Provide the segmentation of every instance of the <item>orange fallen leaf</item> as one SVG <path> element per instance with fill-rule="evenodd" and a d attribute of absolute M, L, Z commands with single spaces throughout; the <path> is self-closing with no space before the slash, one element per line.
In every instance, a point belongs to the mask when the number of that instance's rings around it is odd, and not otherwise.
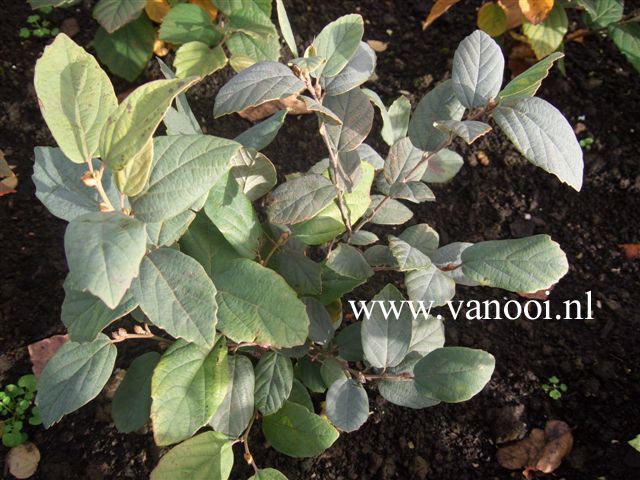
<path fill-rule="evenodd" d="M 368 40 L 367 43 L 374 51 L 380 53 L 386 51 L 388 47 L 388 42 L 385 42 L 377 40 Z"/>
<path fill-rule="evenodd" d="M 197 5 L 203 9 L 204 11 L 208 13 L 212 21 L 215 21 L 217 17 L 217 10 L 212 4 L 211 0 L 189 0 L 189 3 Z"/>
<path fill-rule="evenodd" d="M 522 11 L 520 8 L 518 0 L 498 0 L 498 4 L 504 9 L 507 17 L 507 29 L 512 29 L 517 27 L 521 25 L 523 20 L 523 16 Z"/>
<path fill-rule="evenodd" d="M 35 376 L 38 378 L 46 366 L 48 362 L 62 345 L 64 345 L 69 339 L 68 335 L 56 335 L 39 341 L 32 344 L 28 345 L 28 350 L 33 371 Z"/>
<path fill-rule="evenodd" d="M 145 6 L 145 11 L 150 19 L 154 22 L 161 23 L 170 10 L 170 6 L 167 0 L 147 0 Z"/>
<path fill-rule="evenodd" d="M 620 244 L 617 246 L 624 250 L 625 256 L 629 259 L 635 259 L 640 257 L 640 243 L 630 243 L 628 244 Z"/>
<path fill-rule="evenodd" d="M 562 460 L 570 453 L 573 446 L 573 436 L 570 428 L 564 421 L 552 420 L 546 423 L 544 431 L 540 429 L 533 429 L 526 438 L 501 448 L 497 452 L 496 457 L 500 465 L 504 468 L 512 470 L 523 469 L 523 476 L 528 479 L 533 478 L 539 473 L 549 474 L 556 470 L 560 465 Z"/>
<path fill-rule="evenodd" d="M 436 0 L 429 13 L 426 19 L 422 25 L 423 30 L 425 30 L 437 19 L 442 15 L 450 8 L 460 0 Z"/>
<path fill-rule="evenodd" d="M 519 5 L 522 12 L 529 22 L 536 25 L 544 21 L 554 6 L 554 0 L 519 0 Z"/>

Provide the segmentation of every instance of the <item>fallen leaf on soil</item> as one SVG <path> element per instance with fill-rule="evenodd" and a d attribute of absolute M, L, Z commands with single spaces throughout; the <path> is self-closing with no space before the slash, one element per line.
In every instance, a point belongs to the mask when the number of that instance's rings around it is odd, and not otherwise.
<path fill-rule="evenodd" d="M 295 94 L 291 96 L 283 99 L 269 101 L 257 106 L 247 108 L 239 113 L 240 116 L 255 123 L 256 122 L 270 116 L 280 110 L 287 109 L 294 115 L 307 114 L 312 112 L 307 107 L 304 101 L 298 99 L 298 95 Z"/>
<path fill-rule="evenodd" d="M 581 122 L 577 122 L 577 123 L 574 129 L 574 133 L 577 135 L 578 135 L 586 131 L 587 129 L 586 125 L 585 124 Z"/>
<path fill-rule="evenodd" d="M 367 43 L 374 51 L 380 53 L 386 51 L 388 47 L 388 42 L 385 42 L 377 40 L 368 40 Z"/>
<path fill-rule="evenodd" d="M 74 16 L 70 18 L 63 20 L 60 26 L 60 31 L 61 31 L 71 38 L 73 38 L 78 32 L 79 34 L 80 28 L 77 20 Z"/>
<path fill-rule="evenodd" d="M 55 335 L 29 345 L 28 350 L 33 372 L 36 377 L 39 377 L 48 362 L 61 346 L 69 340 L 68 334 L 63 335 Z"/>
<path fill-rule="evenodd" d="M 145 11 L 150 19 L 157 23 L 161 23 L 163 19 L 168 13 L 170 9 L 170 6 L 167 0 L 147 0 L 145 6 Z"/>
<path fill-rule="evenodd" d="M 0 149 L 0 197 L 8 194 L 15 193 L 18 181 L 16 176 L 8 164 L 5 159 L 4 152 Z"/>
<path fill-rule="evenodd" d="M 521 25 L 523 20 L 523 15 L 519 5 L 518 0 L 498 0 L 498 4 L 504 9 L 507 16 L 507 29 L 512 29 L 517 27 Z"/>
<path fill-rule="evenodd" d="M 429 13 L 426 19 L 422 25 L 423 30 L 426 30 L 431 24 L 448 10 L 452 6 L 460 0 L 436 0 Z"/>
<path fill-rule="evenodd" d="M 514 46 L 511 50 L 508 60 L 508 67 L 511 73 L 511 77 L 514 78 L 526 70 L 534 64 L 538 62 L 534 52 L 528 44 L 521 43 Z"/>
<path fill-rule="evenodd" d="M 32 476 L 36 472 L 41 456 L 37 446 L 30 442 L 26 442 L 24 443 L 12 448 L 7 455 L 6 460 L 6 469 L 14 476 L 19 479 L 26 479 Z"/>
<path fill-rule="evenodd" d="M 554 0 L 519 0 L 519 5 L 525 17 L 533 24 L 538 24 L 544 21 L 552 9 L 554 4 Z"/>
<path fill-rule="evenodd" d="M 573 41 L 583 44 L 586 36 L 593 34 L 594 30 L 584 29 L 578 29 L 564 37 L 566 42 Z"/>
<path fill-rule="evenodd" d="M 640 257 L 640 243 L 631 243 L 629 244 L 621 244 L 617 245 L 624 251 L 625 256 L 629 259 L 635 259 Z"/>
<path fill-rule="evenodd" d="M 554 471 L 560 466 L 561 462 L 570 452 L 573 446 L 573 438 L 570 427 L 564 421 L 552 420 L 546 423 L 544 431 L 540 429 L 533 429 L 528 437 L 498 450 L 496 457 L 500 465 L 504 468 L 512 470 L 523 469 L 524 478 L 535 478 L 537 473 L 550 473 Z"/>

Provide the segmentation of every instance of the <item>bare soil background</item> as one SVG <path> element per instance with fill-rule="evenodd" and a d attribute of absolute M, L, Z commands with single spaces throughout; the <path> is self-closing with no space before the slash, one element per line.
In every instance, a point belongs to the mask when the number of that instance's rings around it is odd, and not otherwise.
<path fill-rule="evenodd" d="M 320 458 L 295 461 L 268 448 L 258 428 L 254 428 L 251 443 L 258 465 L 278 467 L 291 479 L 504 479 L 520 477 L 501 468 L 495 460 L 496 440 L 543 426 L 547 419 L 565 420 L 574 430 L 575 448 L 557 472 L 557 478 L 624 480 L 637 477 L 640 455 L 625 443 L 640 432 L 640 294 L 640 261 L 626 258 L 617 244 L 640 242 L 640 128 L 637 123 L 640 106 L 640 78 L 609 41 L 593 35 L 583 44 L 566 44 L 566 79 L 554 69 L 538 94 L 558 107 L 574 126 L 581 121 L 587 128 L 579 137 L 592 136 L 596 143 L 585 155 L 585 185 L 579 194 L 523 160 L 500 134 L 488 135 L 471 148 L 459 144 L 466 164 L 451 183 L 434 188 L 438 201 L 414 207 L 414 223 L 427 222 L 441 234 L 442 243 L 516 237 L 548 232 L 566 251 L 572 269 L 551 294 L 554 309 L 567 299 L 584 299 L 585 291 L 593 291 L 595 319 L 560 321 L 446 321 L 447 344 L 483 348 L 496 355 L 496 372 L 485 390 L 469 402 L 416 411 L 391 405 L 372 392 L 370 420 L 359 432 L 343 436 Z M 66 267 L 63 248 L 64 222 L 50 215 L 35 197 L 31 179 L 34 145 L 54 145 L 38 110 L 32 83 L 34 65 L 48 39 L 19 40 L 18 33 L 31 11 L 24 1 L 12 1 L 3 6 L 0 34 L 0 147 L 21 178 L 17 193 L 0 199 L 0 381 L 7 384 L 30 370 L 26 345 L 65 330 L 59 318 Z M 453 53 L 459 41 L 475 29 L 475 15 L 480 2 L 462 1 L 424 33 L 419 26 L 433 2 L 425 0 L 375 0 L 321 2 L 284 0 L 299 43 L 308 44 L 325 24 L 343 14 L 360 12 L 366 20 L 365 38 L 389 42 L 388 50 L 378 55 L 377 79 L 368 84 L 388 103 L 405 90 L 415 104 L 431 87 L 449 75 Z M 124 435 L 114 429 L 103 394 L 98 399 L 50 429 L 30 428 L 29 435 L 43 453 L 36 479 L 146 479 L 161 454 L 149 433 Z M 276 140 L 265 152 L 282 175 L 307 168 L 325 155 L 313 117 L 289 118 Z M 236 116 L 213 121 L 212 108 L 217 89 L 233 74 L 226 69 L 191 90 L 188 96 L 206 132 L 232 138 L 250 125 Z M 88 46 L 96 26 L 89 13 L 92 2 L 87 0 L 77 8 L 55 11 L 50 17 L 57 26 L 64 18 L 75 17 L 82 28 L 74 40 Z M 518 297 L 498 290 L 459 287 L 457 299 L 509 299 Z M 569 388 L 558 402 L 549 398 L 540 386 L 554 374 Z M 124 368 L 145 346 L 130 342 L 119 347 L 118 367 Z M 401 277 L 382 277 L 350 297 L 367 300 L 388 281 L 401 282 Z M 251 473 L 237 448 L 233 479 L 246 479 Z M 384 153 L 377 120 L 368 142 Z M 140 81 L 159 78 L 158 68 L 152 63 Z M 486 166 L 477 161 L 480 150 L 490 159 Z M 115 81 L 118 94 L 132 86 Z M 628 9 L 640 7 L 638 0 L 625 2 Z"/>

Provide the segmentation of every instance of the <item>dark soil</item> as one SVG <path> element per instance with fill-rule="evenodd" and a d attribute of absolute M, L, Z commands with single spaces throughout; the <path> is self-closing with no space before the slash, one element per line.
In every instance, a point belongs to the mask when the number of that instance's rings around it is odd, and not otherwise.
<path fill-rule="evenodd" d="M 571 270 L 550 295 L 557 312 L 565 300 L 580 299 L 584 305 L 586 291 L 593 292 L 593 320 L 513 321 L 447 321 L 448 344 L 480 347 L 496 355 L 497 368 L 489 387 L 469 402 L 416 411 L 395 406 L 372 394 L 370 421 L 358 432 L 342 436 L 331 449 L 317 459 L 293 460 L 268 449 L 257 428 L 251 440 L 258 465 L 279 467 L 290 479 L 517 479 L 520 473 L 503 470 L 496 462 L 496 439 L 520 434 L 551 419 L 565 420 L 574 430 L 575 448 L 556 473 L 559 479 L 636 479 L 640 457 L 626 442 L 640 432 L 640 334 L 640 261 L 626 258 L 617 244 L 640 242 L 640 130 L 636 124 L 640 107 L 639 76 L 606 39 L 591 35 L 584 45 L 573 43 L 566 45 L 566 78 L 553 71 L 539 94 L 557 106 L 575 126 L 579 121 L 587 127 L 580 137 L 592 136 L 596 143 L 585 156 L 585 185 L 579 194 L 523 160 L 500 134 L 489 135 L 471 149 L 461 145 L 467 164 L 449 185 L 434 188 L 439 201 L 414 208 L 414 222 L 429 222 L 441 235 L 442 243 L 515 237 L 548 232 L 568 254 Z M 0 147 L 21 178 L 18 193 L 0 198 L 0 376 L 4 384 L 29 371 L 26 345 L 64 330 L 59 318 L 66 267 L 63 249 L 64 222 L 51 216 L 35 197 L 32 181 L 33 146 L 54 144 L 38 112 L 32 85 L 33 66 L 48 40 L 18 41 L 18 31 L 30 13 L 28 7 L 17 1 L 4 6 L 0 48 Z M 344 14 L 358 11 L 367 20 L 365 38 L 390 42 L 387 51 L 378 55 L 377 80 L 370 84 L 388 103 L 403 91 L 410 92 L 414 103 L 434 84 L 449 75 L 453 51 L 458 42 L 475 28 L 475 11 L 479 2 L 462 1 L 424 33 L 419 26 L 432 2 L 423 0 L 319 2 L 292 0 L 285 2 L 299 41 L 307 44 L 326 23 Z M 38 479 L 84 479 L 147 478 L 160 453 L 149 434 L 119 435 L 110 421 L 107 402 L 100 398 L 46 431 L 33 428 L 28 432 L 42 453 Z M 266 153 L 283 174 L 307 168 L 324 156 L 313 117 L 291 118 Z M 195 88 L 188 94 L 207 132 L 232 137 L 249 125 L 237 116 L 213 121 L 211 112 L 216 91 L 231 73 L 225 71 Z M 54 12 L 50 17 L 57 23 L 75 16 L 82 28 L 75 40 L 87 46 L 96 27 L 84 7 Z M 509 299 L 518 297 L 498 290 L 460 288 L 458 299 Z M 569 387 L 560 400 L 551 400 L 540 387 L 553 374 Z M 251 473 L 238 452 L 233 478 L 247 478 Z M 355 292 L 354 298 L 367 299 L 383 285 L 381 281 Z M 119 365 L 125 368 L 135 346 L 121 347 Z M 382 151 L 377 123 L 369 142 Z M 483 150 L 490 162 L 484 167 L 475 156 Z M 159 76 L 153 65 L 146 74 L 147 79 Z M 117 81 L 119 92 L 130 87 Z"/>

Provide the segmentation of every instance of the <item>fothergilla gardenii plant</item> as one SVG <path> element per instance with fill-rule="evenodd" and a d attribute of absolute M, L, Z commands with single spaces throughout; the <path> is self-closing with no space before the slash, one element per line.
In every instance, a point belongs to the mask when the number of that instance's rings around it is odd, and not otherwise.
<path fill-rule="evenodd" d="M 150 421 L 157 445 L 176 445 L 162 457 L 151 477 L 157 480 L 228 478 L 233 465 L 233 446 L 240 443 L 257 479 L 282 479 L 281 473 L 254 463 L 248 435 L 257 420 L 268 442 L 278 451 L 294 457 L 312 457 L 330 447 L 340 434 L 358 429 L 368 418 L 370 397 L 376 390 L 388 401 L 411 408 L 433 407 L 441 402 L 462 402 L 478 394 L 491 378 L 495 361 L 487 351 L 444 345 L 443 321 L 405 309 L 395 317 L 373 307 L 407 300 L 442 306 L 455 295 L 456 284 L 498 287 L 514 292 L 534 292 L 554 285 L 569 269 L 564 253 L 547 235 L 440 246 L 437 233 L 426 224 L 412 225 L 383 243 L 366 225 L 401 225 L 412 218 L 409 205 L 435 199 L 427 184 L 447 181 L 461 168 L 462 158 L 449 148 L 456 136 L 470 143 L 491 131 L 491 119 L 528 160 L 579 190 L 582 182 L 582 151 L 568 122 L 554 106 L 534 96 L 551 64 L 536 65 L 501 89 L 504 61 L 500 48 L 487 34 L 476 30 L 455 51 L 452 76 L 424 96 L 412 113 L 408 99 L 400 96 L 388 110 L 376 94 L 360 87 L 374 74 L 375 54 L 363 41 L 363 18 L 348 14 L 325 27 L 300 58 L 284 9 L 279 8 L 279 24 L 294 59 L 287 65 L 270 61 L 260 62 L 236 75 L 217 93 L 214 118 L 294 97 L 316 114 L 326 152 L 307 152 L 320 161 L 277 186 L 275 167 L 261 151 L 276 136 L 288 113 L 283 109 L 232 140 L 202 134 L 183 93 L 199 78 L 156 80 L 138 87 L 119 106 L 112 85 L 94 59 L 68 38 L 60 34 L 36 64 L 35 83 L 42 113 L 59 147 L 37 147 L 34 177 L 38 197 L 54 215 L 69 221 L 64 241 L 69 268 L 61 317 L 71 337 L 48 363 L 38 382 L 37 406 L 47 428 L 96 397 L 111 376 L 120 342 L 147 340 L 151 350 L 132 361 L 113 398 L 112 415 L 118 430 L 131 433 Z M 371 279 L 377 270 L 394 270 L 405 274 L 406 294 L 389 283 L 374 298 L 370 317 L 342 326 L 342 296 Z M 363 142 L 371 130 L 376 104 L 384 121 L 382 136 L 391 147 L 384 157 Z M 129 313 L 139 322 L 131 332 L 119 327 L 109 337 L 101 331 Z M 327 393 L 324 411 L 317 413 L 309 393 Z M 163 120 L 168 135 L 152 136 Z M 173 72 L 163 64 L 166 77 Z"/>

